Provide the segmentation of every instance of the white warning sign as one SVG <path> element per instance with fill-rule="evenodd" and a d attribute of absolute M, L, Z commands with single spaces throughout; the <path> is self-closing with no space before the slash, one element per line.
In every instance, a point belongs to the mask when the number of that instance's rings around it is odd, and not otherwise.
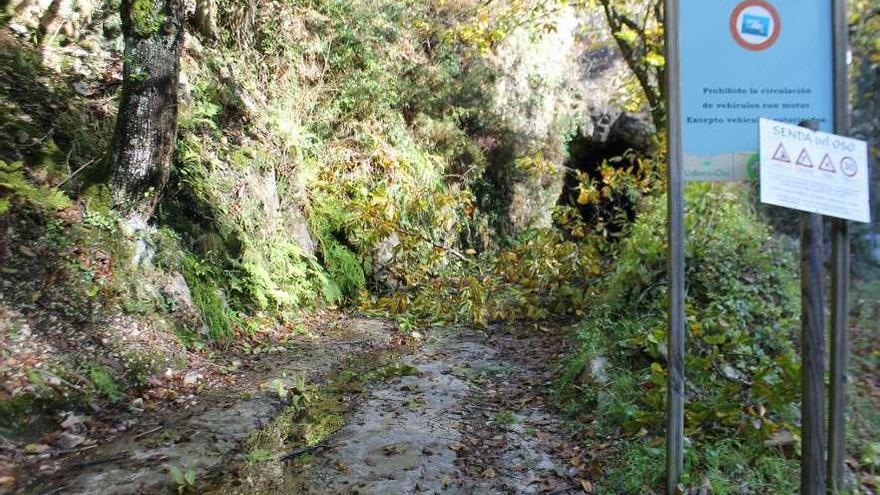
<path fill-rule="evenodd" d="M 832 173 L 836 173 L 836 168 L 831 158 L 829 153 L 826 153 L 822 161 L 819 166 L 819 170 Z"/>
<path fill-rule="evenodd" d="M 761 201 L 765 203 L 870 224 L 868 148 L 864 141 L 811 130 L 767 119 L 760 119 L 760 181 Z M 822 158 L 815 163 L 812 157 Z"/>
<path fill-rule="evenodd" d="M 782 143 L 780 143 L 776 151 L 773 156 L 773 160 L 779 161 L 785 163 L 791 163 L 791 159 L 786 149 Z"/>

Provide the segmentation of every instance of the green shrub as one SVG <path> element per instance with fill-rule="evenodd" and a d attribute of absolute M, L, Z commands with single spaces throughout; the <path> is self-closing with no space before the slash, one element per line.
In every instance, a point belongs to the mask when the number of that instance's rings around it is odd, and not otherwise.
<path fill-rule="evenodd" d="M 364 288 L 366 284 L 366 278 L 362 264 L 355 253 L 337 242 L 328 240 L 324 249 L 324 263 L 328 270 L 330 279 L 336 284 L 343 296 L 350 296 L 356 294 L 358 290 Z"/>
<path fill-rule="evenodd" d="M 693 443 L 696 459 L 691 465 L 693 475 L 713 471 L 709 458 L 721 439 L 738 439 L 745 444 L 761 446 L 772 434 L 784 428 L 795 432 L 798 364 L 790 338 L 798 308 L 794 282 L 795 262 L 781 250 L 740 191 L 703 184 L 689 187 L 686 195 L 687 273 L 686 435 Z M 666 321 L 666 198 L 656 198 L 633 226 L 629 237 L 621 246 L 614 267 L 598 289 L 599 299 L 575 331 L 579 350 L 571 357 L 561 382 L 560 395 L 573 413 L 595 413 L 601 429 L 633 440 L 629 455 L 644 455 L 646 446 L 664 433 L 666 384 L 665 343 Z M 760 447 L 752 449 L 746 462 L 757 462 L 769 453 Z M 604 376 L 591 370 L 599 357 L 608 358 Z M 651 465 L 652 480 L 664 463 L 658 458 Z M 610 474 L 610 479 L 627 474 L 623 471 Z M 741 473 L 727 469 L 729 476 L 739 477 Z"/>
<path fill-rule="evenodd" d="M 216 281 L 217 276 L 211 268 L 190 254 L 183 258 L 183 274 L 191 293 L 194 304 L 198 307 L 208 328 L 209 336 L 212 340 L 222 341 L 232 337 L 232 321 L 230 311 L 222 294 L 222 289 Z"/>
<path fill-rule="evenodd" d="M 102 365 L 96 364 L 91 364 L 88 368 L 88 373 L 89 379 L 96 391 L 109 400 L 115 402 L 119 400 L 122 396 L 121 390 L 108 369 Z"/>

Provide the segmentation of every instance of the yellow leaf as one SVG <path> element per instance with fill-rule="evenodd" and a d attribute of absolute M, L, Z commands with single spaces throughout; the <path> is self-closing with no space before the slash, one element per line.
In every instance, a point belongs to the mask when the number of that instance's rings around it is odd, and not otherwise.
<path fill-rule="evenodd" d="M 585 494 L 586 493 L 592 493 L 593 491 L 593 487 L 592 483 L 588 480 L 582 479 L 578 480 Z"/>
<path fill-rule="evenodd" d="M 651 369 L 654 374 L 656 374 L 660 375 L 664 374 L 664 370 L 661 364 L 657 362 L 653 362 L 651 365 Z"/>
<path fill-rule="evenodd" d="M 588 191 L 582 188 L 581 188 L 577 199 L 577 203 L 581 205 L 584 205 L 590 202 L 590 195 Z"/>

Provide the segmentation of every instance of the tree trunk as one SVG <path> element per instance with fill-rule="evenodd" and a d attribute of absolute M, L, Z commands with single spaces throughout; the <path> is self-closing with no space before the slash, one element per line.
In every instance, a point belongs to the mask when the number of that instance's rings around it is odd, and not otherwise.
<path fill-rule="evenodd" d="M 214 40 L 217 36 L 217 0 L 196 0 L 195 22 L 197 27 L 202 35 L 209 40 Z"/>
<path fill-rule="evenodd" d="M 151 217 L 169 175 L 177 128 L 178 83 L 183 32 L 184 13 L 182 0 L 123 0 L 121 10 L 125 45 L 124 58 L 123 85 L 112 148 L 110 186 L 115 207 L 132 225 L 143 226 Z"/>

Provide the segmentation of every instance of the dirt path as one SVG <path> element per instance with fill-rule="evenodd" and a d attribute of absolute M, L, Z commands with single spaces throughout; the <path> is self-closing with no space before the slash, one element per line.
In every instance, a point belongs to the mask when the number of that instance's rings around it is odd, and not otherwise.
<path fill-rule="evenodd" d="M 400 336 L 388 323 L 376 319 L 343 318 L 315 334 L 303 335 L 287 353 L 256 361 L 252 369 L 230 386 L 210 391 L 192 399 L 195 405 L 184 410 L 171 406 L 152 415 L 134 415 L 129 418 L 116 418 L 116 423 L 126 425 L 125 430 L 109 431 L 96 447 L 55 460 L 49 458 L 39 470 L 52 472 L 47 476 L 36 476 L 34 483 L 19 488 L 15 493 L 42 494 L 86 494 L 93 495 L 174 493 L 176 487 L 170 471 L 174 466 L 200 482 L 225 475 L 227 466 L 240 461 L 248 438 L 291 408 L 291 396 L 299 383 L 325 383 L 329 376 L 361 360 L 375 361 L 397 357 L 401 345 Z"/>
<path fill-rule="evenodd" d="M 486 332 L 447 329 L 433 332 L 420 347 L 402 355 L 389 327 L 373 320 L 350 320 L 344 332 L 303 347 L 286 362 L 270 363 L 235 390 L 221 390 L 201 401 L 204 405 L 182 413 L 165 413 L 79 458 L 69 458 L 55 476 L 25 493 L 116 494 L 174 493 L 178 487 L 187 493 L 234 494 L 402 494 L 433 493 L 464 494 L 571 494 L 591 491 L 589 460 L 571 442 L 566 426 L 549 404 L 554 364 L 564 351 L 565 338 L 558 328 L 494 328 Z M 300 393 L 290 377 L 305 375 L 313 385 L 298 406 L 291 395 L 274 390 L 280 382 L 290 394 Z M 171 468 L 179 468 L 190 480 L 173 479 Z"/>
<path fill-rule="evenodd" d="M 272 462 L 247 466 L 212 492 L 230 494 L 280 493 L 329 494 L 409 494 L 424 493 L 475 494 L 583 493 L 592 489 L 587 459 L 569 443 L 565 425 L 548 405 L 547 393 L 550 389 L 553 364 L 565 341 L 557 330 L 494 328 L 489 334 L 449 330 L 435 334 L 417 353 L 401 359 L 398 375 L 368 388 L 363 400 L 348 414 L 346 424 L 314 450 L 287 464 Z"/>

